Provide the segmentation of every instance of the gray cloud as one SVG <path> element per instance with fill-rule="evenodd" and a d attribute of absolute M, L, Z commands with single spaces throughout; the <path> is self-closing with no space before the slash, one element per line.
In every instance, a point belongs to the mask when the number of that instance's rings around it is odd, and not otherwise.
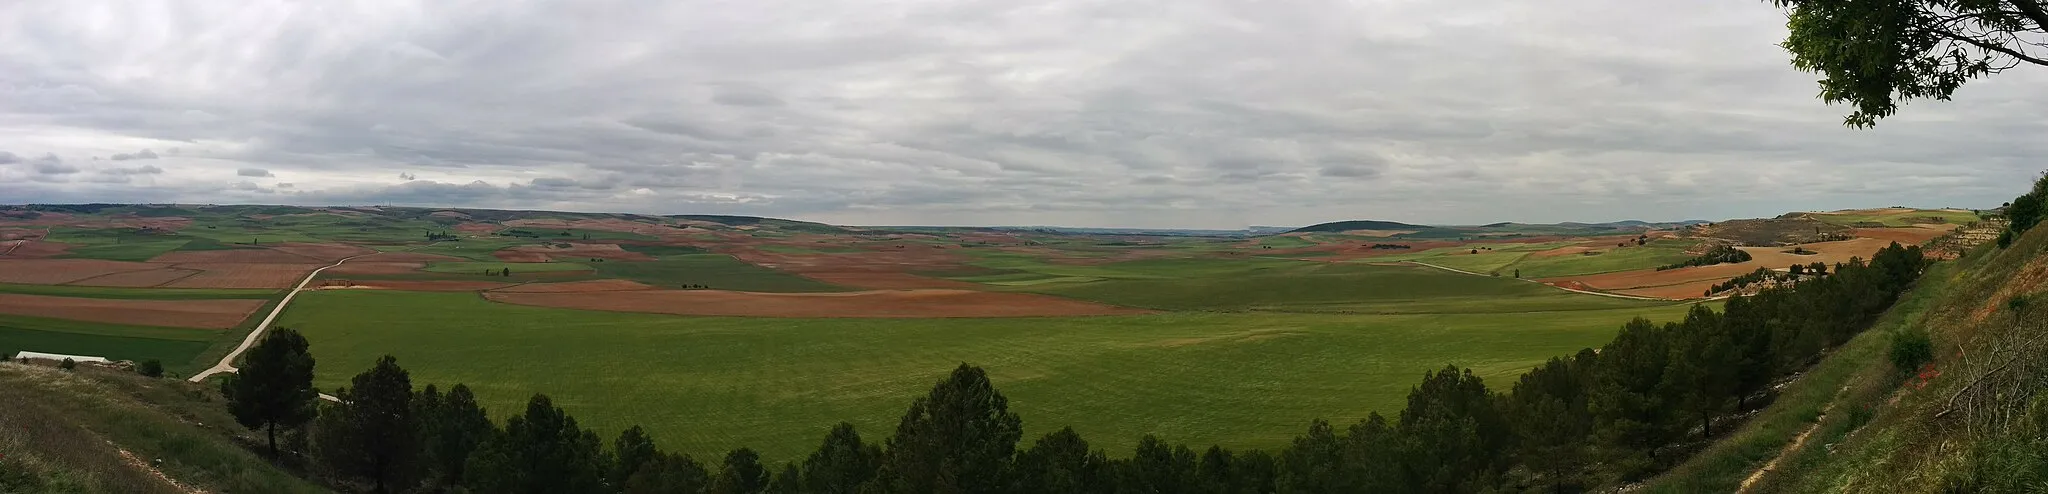
<path fill-rule="evenodd" d="M 29 161 L 33 166 L 34 171 L 38 174 L 45 175 L 64 175 L 77 173 L 81 170 L 75 166 L 65 164 L 62 159 L 54 154 L 46 154 L 43 156 Z"/>
<path fill-rule="evenodd" d="M 140 159 L 157 159 L 160 157 L 149 149 L 143 149 L 136 153 L 130 154 L 113 154 L 110 159 L 117 161 Z"/>
<path fill-rule="evenodd" d="M 144 166 L 125 168 L 112 168 L 101 170 L 101 173 L 109 175 L 151 175 L 162 174 L 164 170 L 153 165 L 142 165 Z"/>
<path fill-rule="evenodd" d="M 24 160 L 19 156 L 7 151 L 0 151 L 0 165 L 21 163 Z"/>
<path fill-rule="evenodd" d="M 529 0 L 494 2 L 486 11 L 416 0 L 338 13 L 285 4 L 257 23 L 208 22 L 239 12 L 236 5 L 180 4 L 171 15 L 149 15 L 112 0 L 75 0 L 32 11 L 0 9 L 0 148 L 90 156 L 109 142 L 161 150 L 164 167 L 116 168 L 69 181 L 65 163 L 0 154 L 0 161 L 31 162 L 36 173 L 0 171 L 0 197 L 79 202 L 127 200 L 390 204 L 773 215 L 855 224 L 1050 224 L 1224 227 L 1370 217 L 1423 222 L 1461 222 L 1716 218 L 1872 205 L 1989 206 L 2011 198 L 2048 153 L 2048 102 L 2037 96 L 2048 72 L 2017 70 L 1967 87 L 1953 102 L 1918 102 L 1873 132 L 1842 129 L 1840 113 L 1815 101 L 1813 77 L 1787 68 L 1782 13 L 1759 2 L 1574 0 L 1551 4 L 1490 0 L 1452 4 L 1307 1 L 1253 4 L 1221 0 L 1089 2 L 962 0 L 879 10 L 849 0 L 819 0 L 800 15 L 769 5 L 628 0 L 608 10 Z M 300 186 L 218 181 L 223 168 L 252 179 L 285 174 Z M 146 79 L 109 77 L 105 66 L 154 75 Z"/>

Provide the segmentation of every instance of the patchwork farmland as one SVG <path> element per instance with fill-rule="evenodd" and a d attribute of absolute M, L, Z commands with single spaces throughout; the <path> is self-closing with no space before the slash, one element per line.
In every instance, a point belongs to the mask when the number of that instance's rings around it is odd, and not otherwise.
<path fill-rule="evenodd" d="M 1848 262 L 1892 243 L 1925 244 L 1977 220 L 1969 211 L 1892 209 L 1819 213 L 1721 223 L 1432 226 L 1353 221 L 1268 236 L 1193 234 L 1128 235 L 989 228 L 847 227 L 763 218 L 356 207 L 88 205 L 0 207 L 0 352 L 30 351 L 157 361 L 185 376 L 219 362 L 299 280 L 326 265 L 276 321 L 305 333 L 319 362 L 317 385 L 331 390 L 384 354 L 397 355 L 418 383 L 467 383 L 496 415 L 512 411 L 532 393 L 543 393 L 600 431 L 640 424 L 672 449 L 708 454 L 746 444 L 777 463 L 807 452 L 827 427 L 846 419 L 865 431 L 888 431 L 906 403 L 960 361 L 986 367 L 1028 422 L 1027 438 L 1066 424 L 1118 451 L 1148 432 L 1174 442 L 1267 448 L 1283 444 L 1312 418 L 1350 424 L 1372 412 L 1392 413 L 1421 374 L 1453 362 L 1502 385 L 1544 360 L 1608 341 L 1631 317 L 1674 321 L 1695 303 L 1712 303 L 1711 288 L 1762 268 Z M 1718 246 L 1733 246 L 1751 260 L 1671 269 Z M 1798 238 L 1818 223 L 1825 237 Z"/>

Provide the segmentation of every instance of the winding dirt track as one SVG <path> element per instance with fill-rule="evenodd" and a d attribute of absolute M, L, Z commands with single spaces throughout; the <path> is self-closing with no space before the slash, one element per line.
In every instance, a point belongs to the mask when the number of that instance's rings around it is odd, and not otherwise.
<path fill-rule="evenodd" d="M 363 255 L 357 255 L 337 260 L 333 264 L 316 269 L 307 274 L 244 339 L 237 347 L 213 366 L 189 378 L 189 382 L 201 382 L 214 374 L 238 371 L 231 363 L 256 342 L 278 316 L 289 304 L 320 272 L 340 265 Z"/>

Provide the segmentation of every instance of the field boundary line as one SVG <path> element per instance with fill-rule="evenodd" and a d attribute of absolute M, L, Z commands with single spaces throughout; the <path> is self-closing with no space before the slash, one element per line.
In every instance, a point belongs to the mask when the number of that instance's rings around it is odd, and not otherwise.
<path fill-rule="evenodd" d="M 338 260 L 332 264 L 314 270 L 285 295 L 266 317 L 250 332 L 236 348 L 222 358 L 217 364 L 187 379 L 191 382 L 200 382 L 214 374 L 239 371 L 232 365 L 232 361 L 254 344 L 295 297 L 299 293 L 321 272 L 327 269 L 339 266 L 350 260 L 370 254 L 360 254 Z"/>
<path fill-rule="evenodd" d="M 1545 283 L 1530 279 L 1514 278 L 1517 280 L 1536 284 L 1575 293 L 1634 300 L 1671 302 L 1686 301 L 1683 299 L 1671 299 L 1618 294 L 1577 289 Z M 1498 278 L 1498 276 L 1484 274 L 1411 260 L 1401 262 L 1469 275 Z"/>

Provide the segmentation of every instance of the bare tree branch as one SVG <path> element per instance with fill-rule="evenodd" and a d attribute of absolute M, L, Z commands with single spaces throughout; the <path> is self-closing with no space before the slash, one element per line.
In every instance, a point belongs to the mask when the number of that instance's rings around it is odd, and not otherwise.
<path fill-rule="evenodd" d="M 2030 63 L 2043 66 L 2048 66 L 2048 59 L 2032 57 L 2023 52 L 2000 45 L 1987 42 L 1968 36 L 1957 34 L 1949 31 L 1936 29 L 1932 31 L 1936 34 L 1946 38 L 1971 44 L 1980 48 L 2003 54 Z"/>

